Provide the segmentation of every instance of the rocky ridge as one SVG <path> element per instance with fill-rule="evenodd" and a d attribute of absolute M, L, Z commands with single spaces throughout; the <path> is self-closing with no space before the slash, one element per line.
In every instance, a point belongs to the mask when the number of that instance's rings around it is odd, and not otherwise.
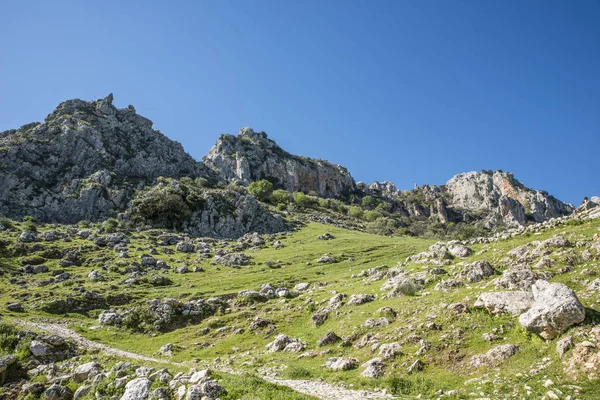
<path fill-rule="evenodd" d="M 0 215 L 18 219 L 30 215 L 43 222 L 75 223 L 82 220 L 100 221 L 119 214 L 126 221 L 132 213 L 131 203 L 148 191 L 164 188 L 158 178 L 195 180 L 202 189 L 201 200 L 184 206 L 186 220 L 178 224 L 180 229 L 184 224 L 190 234 L 224 237 L 237 237 L 251 231 L 270 233 L 287 228 L 272 213 L 245 193 L 243 187 L 262 179 L 270 180 L 276 188 L 315 195 L 321 198 L 336 198 L 349 205 L 359 203 L 369 196 L 376 198 L 401 226 L 417 221 L 424 222 L 475 224 L 490 229 L 497 227 L 516 227 L 568 215 L 573 211 L 573 207 L 558 200 L 543 191 L 535 191 L 524 186 L 509 173 L 498 171 L 471 172 L 457 175 L 441 186 L 421 186 L 409 191 L 400 191 L 391 183 L 356 184 L 349 172 L 344 167 L 321 160 L 292 155 L 282 149 L 264 133 L 243 127 L 237 135 L 222 135 L 201 162 L 196 161 L 184 151 L 183 147 L 152 128 L 152 121 L 137 114 L 133 106 L 118 110 L 113 104 L 113 95 L 96 101 L 68 100 L 62 103 L 41 123 L 28 124 L 18 129 L 0 133 Z M 171 194 L 167 193 L 158 205 L 169 203 Z M 224 187 L 228 182 L 241 185 Z M 210 190 L 220 188 L 220 194 Z"/>
<path fill-rule="evenodd" d="M 343 197 L 355 191 L 355 183 L 349 172 L 343 167 L 323 160 L 313 159 L 292 155 L 283 150 L 263 132 L 256 132 L 249 128 L 242 128 L 237 136 L 229 135 L 222 135 L 217 142 L 204 158 L 204 163 L 212 168 L 227 181 L 237 181 L 245 185 L 263 179 L 270 180 L 276 187 L 291 191 L 313 192 L 322 197 Z"/>

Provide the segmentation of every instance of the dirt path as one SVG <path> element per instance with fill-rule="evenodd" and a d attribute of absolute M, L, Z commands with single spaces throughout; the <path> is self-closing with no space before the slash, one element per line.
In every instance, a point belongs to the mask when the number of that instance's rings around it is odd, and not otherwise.
<path fill-rule="evenodd" d="M 39 323 L 21 320 L 17 323 L 38 330 L 44 331 L 53 334 L 70 339 L 77 343 L 81 347 L 87 349 L 97 349 L 107 354 L 114 355 L 119 357 L 157 363 L 164 363 L 174 365 L 184 365 L 184 364 L 162 359 L 149 357 L 134 353 L 113 348 L 103 344 L 89 340 L 76 332 L 73 331 L 60 324 L 46 323 Z"/>
<path fill-rule="evenodd" d="M 385 393 L 346 389 L 345 388 L 322 382 L 307 380 L 295 380 L 281 379 L 269 376 L 260 376 L 266 381 L 279 385 L 288 387 L 295 391 L 324 400 L 359 400 L 392 399 L 391 395 Z M 188 365 L 185 363 L 179 363 L 163 359 L 153 358 L 130 352 L 121 350 L 96 342 L 90 340 L 75 332 L 63 325 L 55 323 L 44 323 L 20 320 L 17 324 L 33 329 L 43 331 L 73 340 L 81 347 L 87 349 L 96 349 L 108 354 L 120 357 L 142 361 L 183 366 Z M 239 374 L 239 372 L 228 369 L 223 371 L 228 373 Z"/>

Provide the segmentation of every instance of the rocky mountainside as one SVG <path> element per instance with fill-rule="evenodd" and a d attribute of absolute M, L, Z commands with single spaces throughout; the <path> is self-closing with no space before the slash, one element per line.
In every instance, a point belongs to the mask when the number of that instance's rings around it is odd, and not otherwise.
<path fill-rule="evenodd" d="M 213 173 L 186 153 L 182 146 L 152 128 L 152 121 L 137 114 L 133 106 L 119 110 L 112 105 L 113 95 L 97 101 L 69 100 L 62 103 L 41 123 L 32 123 L 0 134 L 0 214 L 15 217 L 31 215 L 40 220 L 72 223 L 81 220 L 97 220 L 107 218 L 113 210 L 123 210 L 136 189 L 152 183 L 159 176 L 179 178 L 185 176 L 215 178 Z"/>
<path fill-rule="evenodd" d="M 307 203 L 318 204 L 320 199 L 334 199 L 343 203 L 323 203 L 335 213 L 328 216 L 334 220 L 345 217 L 348 207 L 362 206 L 367 221 L 380 220 L 380 224 L 394 229 L 415 224 L 474 224 L 487 228 L 522 225 L 571 214 L 574 208 L 541 191 L 535 191 L 524 186 L 509 173 L 498 171 L 471 172 L 457 175 L 441 186 L 424 185 L 408 191 L 400 191 L 392 183 L 357 184 L 344 167 L 321 160 L 292 155 L 281 148 L 264 133 L 243 127 L 237 135 L 222 135 L 200 163 L 184 151 L 183 147 L 152 128 L 152 122 L 136 113 L 133 106 L 119 110 L 112 104 L 113 96 L 95 101 L 69 100 L 62 103 L 41 123 L 32 123 L 0 134 L 0 215 L 16 218 L 31 216 L 43 222 L 75 223 L 82 220 L 100 221 L 119 214 L 123 220 L 136 217 L 132 204 L 144 196 L 147 200 L 137 222 L 156 224 L 158 220 L 165 227 L 186 228 L 189 233 L 224 237 L 239 236 L 252 230 L 271 234 L 284 226 L 273 214 L 284 211 L 292 218 L 298 207 L 287 207 L 296 191 L 312 195 Z M 248 195 L 242 187 L 264 179 L 270 181 L 276 189 L 283 189 L 291 194 L 288 199 L 273 201 L 271 209 Z M 191 200 L 182 195 L 177 188 L 179 184 L 195 194 Z M 167 184 L 158 182 L 159 177 L 176 180 Z M 165 207 L 174 204 L 179 208 L 173 212 Z M 413 230 L 419 234 L 423 227 Z M 148 192 L 156 196 L 149 199 Z"/>
<path fill-rule="evenodd" d="M 263 132 L 255 132 L 249 128 L 242 128 L 237 136 L 229 135 L 222 135 L 203 160 L 206 164 L 211 167 L 226 180 L 231 181 L 235 180 L 245 185 L 263 179 L 269 180 L 277 187 L 290 191 L 313 192 L 322 197 L 343 197 L 355 191 L 354 181 L 350 174 L 344 167 L 321 160 L 313 159 L 292 155 L 282 149 Z"/>
<path fill-rule="evenodd" d="M 469 172 L 455 175 L 445 185 L 437 186 L 424 185 L 409 191 L 399 191 L 391 182 L 375 183 L 368 185 L 360 183 L 356 186 L 364 195 L 377 196 L 391 202 L 395 210 L 412 219 L 432 218 L 443 224 L 450 222 L 474 222 L 479 221 L 489 228 L 501 225 L 511 227 L 533 222 L 542 222 L 550 219 L 569 215 L 574 211 L 574 207 L 555 198 L 544 191 L 536 191 L 523 185 L 512 174 L 498 170 L 494 171 Z"/>

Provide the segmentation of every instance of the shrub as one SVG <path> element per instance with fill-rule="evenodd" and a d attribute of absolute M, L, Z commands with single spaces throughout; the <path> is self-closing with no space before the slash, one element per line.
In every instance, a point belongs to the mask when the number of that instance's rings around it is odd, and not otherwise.
<path fill-rule="evenodd" d="M 297 192 L 295 193 L 294 194 L 294 201 L 298 206 L 303 208 L 308 207 L 310 207 L 313 203 L 313 199 L 305 194 L 301 192 Z"/>
<path fill-rule="evenodd" d="M 385 217 L 380 217 L 374 221 L 367 224 L 366 229 L 367 232 L 380 235 L 390 235 L 394 233 L 397 227 L 397 223 L 393 220 Z"/>
<path fill-rule="evenodd" d="M 14 223 L 13 222 L 10 218 L 4 217 L 0 217 L 0 225 L 4 226 L 5 228 L 9 229 L 14 227 Z"/>
<path fill-rule="evenodd" d="M 284 204 L 290 202 L 291 198 L 290 194 L 288 191 L 279 189 L 272 192 L 271 198 L 273 202 L 274 203 L 278 204 L 282 203 Z"/>
<path fill-rule="evenodd" d="M 142 218 L 159 224 L 168 228 L 176 228 L 181 226 L 191 215 L 191 210 L 180 194 L 158 188 L 154 188 L 149 192 L 139 196 L 133 202 L 134 214 Z"/>
<path fill-rule="evenodd" d="M 354 218 L 358 218 L 357 219 L 361 218 L 363 214 L 363 210 L 359 207 L 355 206 L 352 206 L 348 208 L 348 215 Z"/>
<path fill-rule="evenodd" d="M 14 350 L 17 345 L 19 341 L 17 336 L 18 330 L 13 326 L 4 322 L 0 322 L 0 349 L 4 352 L 10 353 Z"/>
<path fill-rule="evenodd" d="M 116 231 L 118 227 L 118 221 L 114 218 L 109 218 L 104 222 L 103 227 L 106 232 L 111 233 L 116 232 Z"/>
<path fill-rule="evenodd" d="M 282 203 L 278 203 L 277 206 L 277 210 L 280 211 L 285 211 L 287 206 L 285 205 L 287 204 Z"/>
<path fill-rule="evenodd" d="M 368 221 L 374 221 L 381 217 L 382 217 L 380 213 L 376 211 L 368 211 L 364 213 L 363 218 Z"/>
<path fill-rule="evenodd" d="M 23 222 L 31 222 L 35 223 L 36 222 L 36 218 L 32 216 L 24 216 L 22 219 Z"/>
<path fill-rule="evenodd" d="M 312 377 L 312 373 L 308 370 L 302 367 L 291 366 L 286 369 L 285 372 L 286 377 L 290 379 L 307 379 Z"/>
<path fill-rule="evenodd" d="M 362 206 L 368 209 L 374 209 L 379 204 L 379 200 L 371 196 L 365 196 L 362 200 L 361 202 Z"/>
<path fill-rule="evenodd" d="M 327 199 L 320 198 L 317 200 L 319 207 L 325 208 L 329 208 L 330 206 L 330 201 L 331 200 Z"/>
<path fill-rule="evenodd" d="M 254 196 L 259 200 L 264 202 L 268 200 L 271 196 L 273 192 L 273 184 L 269 181 L 264 179 L 259 181 L 253 182 L 248 186 L 248 192 Z"/>
<path fill-rule="evenodd" d="M 32 221 L 27 221 L 22 224 L 24 231 L 37 232 L 37 228 L 36 224 Z"/>

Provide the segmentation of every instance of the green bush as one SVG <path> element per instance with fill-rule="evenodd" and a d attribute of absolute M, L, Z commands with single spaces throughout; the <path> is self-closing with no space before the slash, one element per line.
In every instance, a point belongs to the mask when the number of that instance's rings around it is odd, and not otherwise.
<path fill-rule="evenodd" d="M 354 218 L 358 218 L 357 219 L 361 218 L 363 214 L 363 210 L 359 207 L 355 206 L 350 206 L 348 209 L 348 215 Z"/>
<path fill-rule="evenodd" d="M 371 196 L 365 196 L 362 200 L 361 202 L 362 206 L 366 208 L 371 210 L 375 208 L 379 204 L 379 200 Z"/>
<path fill-rule="evenodd" d="M 2 352 L 9 353 L 13 352 L 15 348 L 19 342 L 17 335 L 18 331 L 15 327 L 9 324 L 0 321 L 0 349 Z"/>
<path fill-rule="evenodd" d="M 313 203 L 313 199 L 305 194 L 301 192 L 298 192 L 294 193 L 294 201 L 299 207 L 303 208 L 310 207 Z"/>
<path fill-rule="evenodd" d="M 273 203 L 278 204 L 282 203 L 284 204 L 290 202 L 291 198 L 289 191 L 279 189 L 272 192 L 271 198 L 273 202 Z"/>
<path fill-rule="evenodd" d="M 37 228 L 36 224 L 32 221 L 25 221 L 27 222 L 23 222 L 22 226 L 24 231 L 35 232 L 37 232 Z"/>
<path fill-rule="evenodd" d="M 248 186 L 248 192 L 254 196 L 259 200 L 264 202 L 269 200 L 273 192 L 273 184 L 269 181 L 264 179 L 259 181 L 253 182 Z"/>
<path fill-rule="evenodd" d="M 4 226 L 5 228 L 10 229 L 14 227 L 14 222 L 10 218 L 4 217 L 0 217 L 0 225 Z"/>
<path fill-rule="evenodd" d="M 376 211 L 368 211 L 364 213 L 363 218 L 368 221 L 374 221 L 383 216 L 378 212 Z"/>
<path fill-rule="evenodd" d="M 168 228 L 179 228 L 191 215 L 191 210 L 181 194 L 158 187 L 154 188 L 134 199 L 133 204 L 134 215 Z"/>
<path fill-rule="evenodd" d="M 32 216 L 24 216 L 22 219 L 23 222 L 31 222 L 35 223 L 36 222 L 36 218 Z"/>
<path fill-rule="evenodd" d="M 109 233 L 115 233 L 118 228 L 119 223 L 118 222 L 115 218 L 109 218 L 104 222 L 103 226 L 104 230 Z"/>
<path fill-rule="evenodd" d="M 385 217 L 380 217 L 374 221 L 367 224 L 366 229 L 367 232 L 380 235 L 390 235 L 394 233 L 397 227 L 397 223 L 393 220 Z"/>
<path fill-rule="evenodd" d="M 325 208 L 329 208 L 330 206 L 330 200 L 328 199 L 320 198 L 317 200 L 319 207 Z"/>

